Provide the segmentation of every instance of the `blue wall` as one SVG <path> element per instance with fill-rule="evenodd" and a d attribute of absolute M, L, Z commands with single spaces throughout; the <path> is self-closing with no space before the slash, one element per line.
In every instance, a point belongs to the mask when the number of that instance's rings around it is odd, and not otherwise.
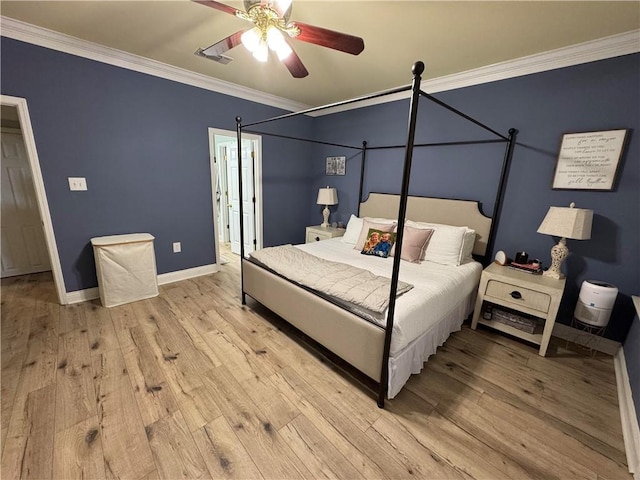
<path fill-rule="evenodd" d="M 27 98 L 67 292 L 97 286 L 90 237 L 122 233 L 147 232 L 154 234 L 158 272 L 165 273 L 214 263 L 214 247 L 207 127 L 234 130 L 237 114 L 247 123 L 282 113 L 278 109 L 49 50 L 2 37 L 1 94 Z M 505 134 L 513 126 L 519 133 L 495 245 L 510 254 L 523 249 L 548 264 L 550 248 L 557 239 L 535 233 L 550 204 L 560 206 L 575 202 L 578 207 L 594 209 L 592 240 L 567 242 L 572 253 L 565 264 L 568 280 L 558 321 L 569 324 L 583 279 L 598 279 L 618 285 L 620 292 L 605 336 L 623 343 L 636 411 L 640 412 L 640 320 L 635 315 L 631 299 L 640 290 L 640 170 L 638 132 L 640 119 L 640 55 L 636 54 L 442 93 L 435 96 Z M 359 151 L 263 136 L 263 184 L 264 246 L 304 241 L 304 226 L 320 223 L 322 207 L 314 204 L 317 188 L 328 185 L 338 188 L 340 204 L 332 208 L 332 221 L 346 221 L 357 209 L 361 155 Z M 412 194 L 480 200 L 484 213 L 491 215 L 504 148 L 500 145 L 416 149 L 410 189 Z M 610 192 L 553 191 L 551 183 L 562 134 L 620 128 L 631 129 L 614 189 Z M 408 100 L 311 119 L 307 117 L 264 125 L 262 130 L 356 146 L 367 140 L 369 147 L 405 144 Z M 486 133 L 423 99 L 420 106 L 416 143 L 490 138 Z M 369 191 L 399 192 L 404 149 L 368 150 L 364 197 Z M 324 157 L 346 155 L 346 176 L 324 176 Z M 69 192 L 68 176 L 85 176 L 88 183 L 88 192 Z M 182 241 L 183 253 L 171 254 L 171 242 Z"/>
<path fill-rule="evenodd" d="M 512 255 L 524 249 L 548 266 L 550 262 L 550 249 L 558 239 L 535 233 L 550 205 L 567 206 L 571 202 L 594 211 L 592 239 L 584 241 L 567 240 L 571 254 L 563 267 L 567 274 L 567 284 L 558 319 L 561 323 L 570 323 L 582 281 L 590 278 L 616 284 L 620 292 L 605 336 L 618 341 L 624 340 L 634 315 L 631 297 L 640 287 L 640 173 L 638 133 L 640 108 L 640 55 L 637 54 L 440 93 L 435 96 L 505 135 L 512 126 L 519 130 L 494 248 Z M 491 216 L 504 149 L 501 145 L 417 149 L 414 154 L 410 194 L 480 200 L 484 213 Z M 628 128 L 630 132 L 613 192 L 552 190 L 550 186 L 563 133 L 606 130 Z M 317 137 L 328 141 L 358 146 L 364 139 L 369 147 L 405 143 L 409 101 L 405 100 L 322 117 L 316 126 Z M 337 187 L 340 201 L 332 217 L 333 221 L 346 221 L 357 209 L 357 192 L 361 156 L 340 147 L 316 147 L 317 164 L 312 173 L 315 188 L 328 184 Z M 483 139 L 489 137 L 476 126 L 461 120 L 432 102 L 421 100 L 416 142 Z M 404 150 L 368 151 L 364 198 L 369 191 L 399 192 Z M 340 177 L 324 176 L 324 156 L 351 155 L 347 163 L 347 175 Z M 319 210 L 315 205 L 310 214 L 310 221 L 318 221 Z M 407 82 L 412 77 L 407 67 Z"/>
<path fill-rule="evenodd" d="M 145 231 L 155 235 L 159 274 L 214 263 L 214 246 L 207 127 L 234 130 L 236 114 L 247 123 L 282 113 L 278 109 L 8 39 L 2 38 L 1 93 L 27 99 L 61 260 L 67 292 L 97 286 L 89 239 L 94 236 Z M 505 134 L 511 126 L 520 129 L 495 245 L 511 255 L 521 249 L 549 264 L 549 250 L 557 239 L 535 233 L 549 206 L 573 203 L 595 211 L 592 240 L 567 242 L 572 253 L 564 266 L 569 278 L 558 321 L 569 324 L 582 280 L 595 279 L 616 284 L 621 291 L 605 336 L 622 342 L 635 315 L 630 297 L 640 289 L 640 167 L 637 131 L 639 122 L 640 55 L 636 54 L 437 94 L 439 98 Z M 339 189 L 340 204 L 333 208 L 332 221 L 346 221 L 356 210 L 361 155 L 358 151 L 264 136 L 263 141 L 263 183 L 264 245 L 304 241 L 304 226 L 321 222 L 321 208 L 314 203 L 317 188 L 328 184 Z M 503 151 L 500 145 L 416 149 L 411 184 L 411 194 L 481 200 L 483 211 L 491 215 Z M 590 192 L 551 190 L 551 181 L 563 133 L 627 128 L 631 130 L 613 192 Z M 407 100 L 316 118 L 303 118 L 267 124 L 263 130 L 357 146 L 365 139 L 370 147 L 406 143 Z M 490 138 L 485 132 L 431 103 L 421 100 L 416 142 L 480 139 Z M 399 191 L 403 150 L 368 150 L 364 191 Z M 347 176 L 324 176 L 325 156 L 347 155 Z M 68 176 L 86 176 L 89 188 L 88 192 L 69 192 Z M 183 254 L 171 254 L 171 242 L 182 241 Z"/>
<path fill-rule="evenodd" d="M 67 292 L 97 286 L 90 237 L 137 232 L 154 234 L 158 273 L 165 273 L 214 263 L 214 240 L 209 157 L 208 126 L 235 131 L 235 117 L 240 114 L 246 122 L 284 113 L 278 109 L 8 39 L 2 37 L 1 94 L 27 98 Z M 308 172 L 300 158 L 308 157 L 308 143 L 282 149 L 283 140 L 265 137 L 263 144 L 263 210 L 268 223 L 278 228 L 265 229 L 264 245 L 302 240 L 308 213 L 307 205 L 290 199 L 312 197 Z M 284 123 L 276 127 L 292 135 L 310 136 L 312 119 L 304 118 L 294 123 Z M 69 176 L 87 177 L 87 192 L 70 192 L 67 180 Z M 171 243 L 182 241 L 182 254 L 172 254 Z"/>

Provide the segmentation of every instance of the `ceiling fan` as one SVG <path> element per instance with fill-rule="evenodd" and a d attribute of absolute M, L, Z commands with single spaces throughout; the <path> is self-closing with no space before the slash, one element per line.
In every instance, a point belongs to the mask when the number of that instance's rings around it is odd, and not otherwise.
<path fill-rule="evenodd" d="M 226 64 L 233 59 L 225 55 L 226 52 L 242 43 L 258 61 L 267 62 L 269 50 L 273 50 L 294 78 L 302 78 L 308 76 L 308 71 L 290 44 L 290 39 L 295 39 L 352 54 L 357 55 L 364 50 L 364 42 L 362 38 L 299 22 L 289 22 L 292 8 L 292 0 L 244 0 L 244 11 L 213 0 L 192 0 L 198 3 L 236 16 L 254 24 L 253 28 L 243 29 L 204 49 L 198 49 L 195 54 Z"/>

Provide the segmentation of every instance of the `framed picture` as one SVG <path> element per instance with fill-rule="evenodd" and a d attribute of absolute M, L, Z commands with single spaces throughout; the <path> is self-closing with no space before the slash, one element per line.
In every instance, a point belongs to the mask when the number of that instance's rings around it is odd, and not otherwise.
<path fill-rule="evenodd" d="M 564 134 L 555 170 L 552 188 L 558 189 L 596 190 L 609 191 L 613 188 L 628 129 Z"/>
<path fill-rule="evenodd" d="M 345 175 L 346 171 L 346 166 L 345 168 L 346 160 L 346 156 L 337 156 L 335 157 L 326 157 L 326 175 Z"/>

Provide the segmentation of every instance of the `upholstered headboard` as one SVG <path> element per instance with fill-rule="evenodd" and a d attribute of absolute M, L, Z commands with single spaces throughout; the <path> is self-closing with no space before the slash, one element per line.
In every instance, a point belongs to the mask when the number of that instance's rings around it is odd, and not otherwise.
<path fill-rule="evenodd" d="M 475 201 L 409 196 L 407 200 L 406 219 L 421 222 L 437 223 L 458 226 L 466 226 L 476 231 L 476 241 L 472 252 L 477 255 L 485 255 L 491 227 L 492 219 L 481 213 L 479 207 L 479 203 Z M 395 194 L 370 193 L 366 201 L 360 204 L 359 217 L 397 218 L 400 200 L 400 196 Z"/>

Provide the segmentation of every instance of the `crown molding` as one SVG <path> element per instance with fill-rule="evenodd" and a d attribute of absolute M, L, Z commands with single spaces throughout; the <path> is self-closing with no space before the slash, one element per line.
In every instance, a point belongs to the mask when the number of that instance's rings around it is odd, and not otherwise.
<path fill-rule="evenodd" d="M 283 109 L 289 111 L 297 111 L 310 108 L 304 104 L 217 79 L 119 50 L 83 40 L 0 15 L 0 29 L 2 36 L 111 65 L 185 84 L 250 101 Z"/>
<path fill-rule="evenodd" d="M 640 29 L 546 52 L 486 66 L 460 73 L 445 76 L 423 81 L 420 86 L 422 90 L 429 93 L 434 93 L 457 89 L 557 69 L 640 52 Z M 320 116 L 363 107 L 409 98 L 412 93 L 409 91 L 312 113 L 311 116 Z"/>
<path fill-rule="evenodd" d="M 294 112 L 309 109 L 308 105 L 272 95 L 176 67 L 167 64 L 96 44 L 0 15 L 0 24 L 2 36 L 89 59 L 216 92 Z M 513 60 L 498 63 L 459 73 L 423 81 L 421 86 L 424 91 L 434 93 L 503 80 L 640 52 L 640 29 Z M 321 116 L 348 110 L 409 98 L 410 91 L 309 113 L 310 116 Z"/>

